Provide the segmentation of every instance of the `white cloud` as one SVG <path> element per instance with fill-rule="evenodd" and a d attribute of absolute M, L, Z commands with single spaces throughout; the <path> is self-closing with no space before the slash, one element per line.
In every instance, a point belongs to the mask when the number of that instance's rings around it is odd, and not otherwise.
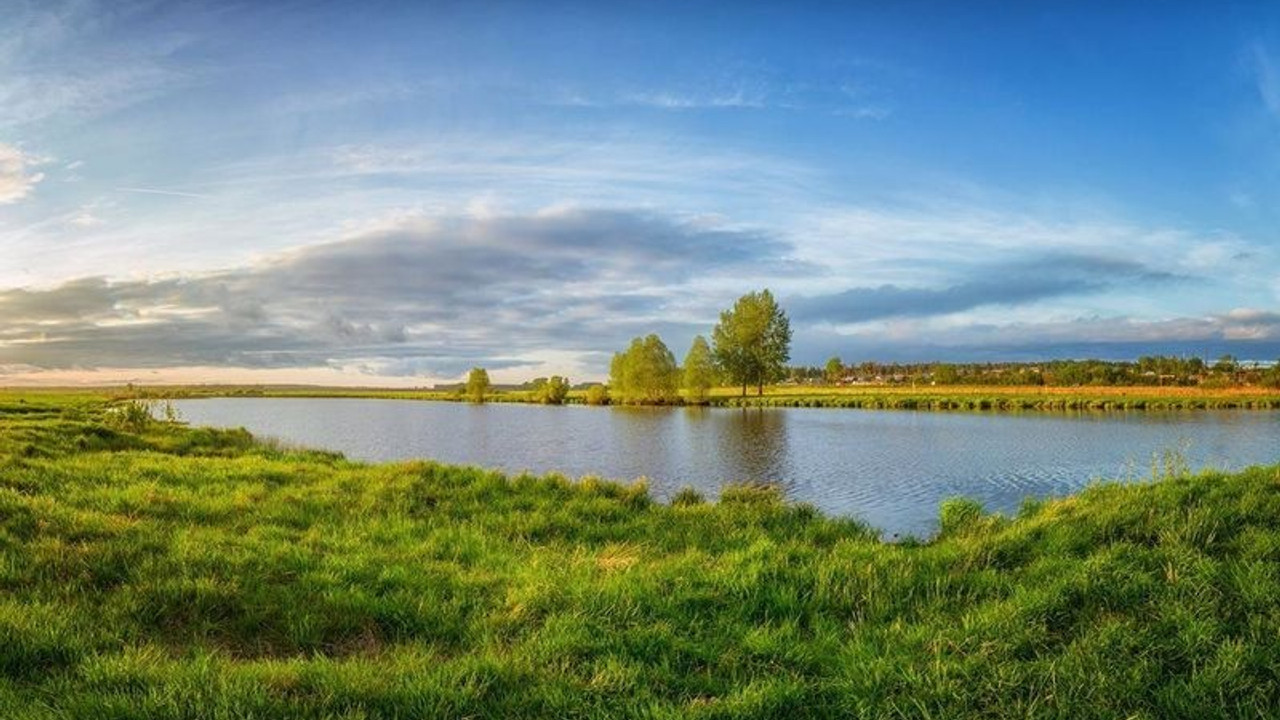
<path fill-rule="evenodd" d="M 69 224 L 78 228 L 87 229 L 97 227 L 102 225 L 104 221 L 98 216 L 93 211 L 90 207 L 86 206 L 75 212 L 67 221 Z"/>
<path fill-rule="evenodd" d="M 0 204 L 13 203 L 26 197 L 40 181 L 44 180 L 44 174 L 33 169 L 38 166 L 45 163 L 47 159 L 32 155 L 12 145 L 0 144 Z"/>

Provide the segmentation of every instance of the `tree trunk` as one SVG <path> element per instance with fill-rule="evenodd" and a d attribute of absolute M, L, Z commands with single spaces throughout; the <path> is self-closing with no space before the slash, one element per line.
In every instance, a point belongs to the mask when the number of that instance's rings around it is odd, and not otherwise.
<path fill-rule="evenodd" d="M 741 397 L 745 398 L 747 393 L 747 385 L 745 381 L 744 382 L 742 386 L 742 390 Z"/>
<path fill-rule="evenodd" d="M 763 393 L 763 381 L 760 381 L 758 385 L 758 396 L 762 397 Z"/>

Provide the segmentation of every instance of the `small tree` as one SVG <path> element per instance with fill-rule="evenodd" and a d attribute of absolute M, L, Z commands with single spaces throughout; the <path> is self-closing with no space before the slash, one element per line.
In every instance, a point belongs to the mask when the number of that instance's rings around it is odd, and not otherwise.
<path fill-rule="evenodd" d="M 713 332 L 713 354 L 716 362 L 727 378 L 742 386 L 742 395 L 745 396 L 748 385 L 756 385 L 761 396 L 765 384 L 785 378 L 791 338 L 791 330 L 787 316 L 777 304 L 768 289 L 743 295 L 731 309 L 721 312 L 720 319 Z"/>
<path fill-rule="evenodd" d="M 627 350 L 615 354 L 610 367 L 610 384 L 613 397 L 624 403 L 662 404 L 674 402 L 678 399 L 679 372 L 673 355 L 657 335 L 651 334 L 645 337 L 633 339 Z"/>
<path fill-rule="evenodd" d="M 536 397 L 538 401 L 544 404 L 549 404 L 558 405 L 562 404 L 567 396 L 570 386 L 568 378 L 556 375 L 552 376 L 540 385 L 536 393 Z"/>
<path fill-rule="evenodd" d="M 585 402 L 589 405 L 608 405 L 610 400 L 608 389 L 603 384 L 594 384 L 587 388 L 585 395 Z"/>
<path fill-rule="evenodd" d="M 932 370 L 933 381 L 938 384 L 949 385 L 957 384 L 960 379 L 959 371 L 955 365 L 946 363 L 941 363 L 934 366 Z"/>
<path fill-rule="evenodd" d="M 710 347 L 703 335 L 698 335 L 694 339 L 684 361 L 682 376 L 683 386 L 686 402 L 693 404 L 706 404 L 708 396 L 708 392 L 715 382 L 716 373 Z"/>
<path fill-rule="evenodd" d="M 844 366 L 842 360 L 837 356 L 833 356 L 827 362 L 825 366 L 825 377 L 828 383 L 833 385 L 840 383 L 843 378 L 844 372 Z"/>
<path fill-rule="evenodd" d="M 476 367 L 471 369 L 466 385 L 466 395 L 470 401 L 478 403 L 484 403 L 491 385 L 487 371 L 484 368 Z"/>

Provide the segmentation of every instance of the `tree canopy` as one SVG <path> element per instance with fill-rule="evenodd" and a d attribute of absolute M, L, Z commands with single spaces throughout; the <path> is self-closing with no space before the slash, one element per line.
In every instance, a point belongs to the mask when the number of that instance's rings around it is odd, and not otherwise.
<path fill-rule="evenodd" d="M 475 367 L 470 370 L 465 388 L 466 396 L 473 402 L 484 402 L 491 385 L 487 371 L 483 368 L 479 367 Z"/>
<path fill-rule="evenodd" d="M 554 375 L 536 386 L 534 395 L 539 403 L 558 405 L 563 404 L 570 388 L 570 383 L 567 377 Z"/>
<path fill-rule="evenodd" d="M 844 365 L 840 357 L 836 356 L 832 356 L 826 363 L 824 373 L 826 379 L 828 383 L 833 384 L 839 383 L 843 376 L 845 371 Z"/>
<path fill-rule="evenodd" d="M 715 385 L 716 373 L 712 353 L 709 345 L 703 336 L 698 335 L 694 339 L 683 363 L 682 376 L 682 381 L 686 402 L 693 404 L 702 404 L 706 402 L 710 388 Z"/>
<path fill-rule="evenodd" d="M 720 319 L 713 332 L 713 356 L 717 365 L 728 379 L 741 386 L 744 397 L 748 385 L 755 385 L 762 396 L 764 384 L 785 378 L 791 338 L 790 324 L 785 312 L 779 307 L 769 290 L 749 293 L 739 298 L 732 308 L 721 312 Z"/>
<path fill-rule="evenodd" d="M 673 354 L 656 334 L 634 338 L 627 350 L 615 354 L 610 366 L 610 396 L 612 400 L 624 403 L 663 404 L 676 402 L 679 397 L 678 393 L 679 373 Z"/>

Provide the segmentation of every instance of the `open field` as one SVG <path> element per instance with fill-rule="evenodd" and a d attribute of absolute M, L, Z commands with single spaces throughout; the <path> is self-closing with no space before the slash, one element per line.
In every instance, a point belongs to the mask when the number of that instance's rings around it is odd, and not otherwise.
<path fill-rule="evenodd" d="M 0 718 L 759 717 L 1266 717 L 1280 702 L 1280 468 L 1157 479 L 1137 486 L 1099 485 L 1071 498 L 1028 504 L 1016 519 L 987 516 L 959 500 L 941 508 L 942 535 L 926 543 L 883 544 L 866 527 L 782 502 L 768 490 L 738 489 L 714 504 L 686 495 L 670 506 L 652 502 L 642 486 L 512 476 L 422 462 L 364 466 L 335 455 L 260 444 L 243 432 L 194 429 L 148 421 L 87 395 L 0 394 Z"/>

